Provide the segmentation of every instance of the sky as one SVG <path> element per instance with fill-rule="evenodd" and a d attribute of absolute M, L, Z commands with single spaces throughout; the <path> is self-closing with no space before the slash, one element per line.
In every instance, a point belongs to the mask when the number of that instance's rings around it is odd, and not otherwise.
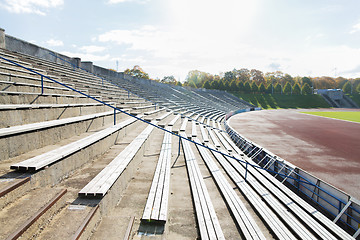
<path fill-rule="evenodd" d="M 322 76 L 356 78 L 360 77 L 360 0 L 354 0 L 86 0 L 0 0 L 0 28 L 4 28 L 6 34 L 25 40 L 71 57 L 80 57 L 82 61 L 92 61 L 96 65 L 121 71 L 138 65 L 154 79 L 172 75 L 178 80 L 185 81 L 187 75 L 190 70 L 198 70 L 214 74 L 243 68 L 256 69 L 266 72 L 280 71 L 295 76 Z"/>

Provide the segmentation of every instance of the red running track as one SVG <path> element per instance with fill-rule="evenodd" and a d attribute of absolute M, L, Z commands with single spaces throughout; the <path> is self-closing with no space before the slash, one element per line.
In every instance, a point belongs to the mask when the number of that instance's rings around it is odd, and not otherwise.
<path fill-rule="evenodd" d="M 289 162 L 340 189 L 360 200 L 360 124 L 351 122 L 321 117 L 300 113 L 301 110 L 263 110 L 258 111 L 242 113 L 230 118 L 230 124 L 236 131 L 250 140 L 265 148 Z M 337 109 L 332 110 L 326 109 L 320 110 L 316 109 L 303 111 L 340 111 Z M 340 109 L 343 111 L 350 111 L 347 109 Z"/>

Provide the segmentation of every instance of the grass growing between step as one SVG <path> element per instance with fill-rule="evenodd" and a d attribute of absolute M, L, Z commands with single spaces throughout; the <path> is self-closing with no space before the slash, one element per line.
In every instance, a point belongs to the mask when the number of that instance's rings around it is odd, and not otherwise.
<path fill-rule="evenodd" d="M 319 116 L 331 118 L 356 122 L 360 123 L 360 112 L 302 112 L 302 113 Z"/>
<path fill-rule="evenodd" d="M 235 96 L 240 98 L 258 107 L 265 109 L 277 109 L 281 108 L 285 109 L 292 108 L 292 109 L 299 108 L 328 108 L 330 107 L 324 99 L 319 95 L 292 95 L 270 94 L 245 94 L 237 92 L 232 92 Z"/>

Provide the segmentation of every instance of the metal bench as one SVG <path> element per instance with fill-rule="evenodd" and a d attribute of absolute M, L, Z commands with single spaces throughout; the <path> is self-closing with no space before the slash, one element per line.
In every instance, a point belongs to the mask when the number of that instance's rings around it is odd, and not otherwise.
<path fill-rule="evenodd" d="M 170 176 L 171 154 L 172 142 L 171 140 L 172 136 L 169 132 L 165 132 L 160 153 L 160 155 L 151 186 L 147 201 L 145 207 L 142 218 L 142 220 L 149 221 L 151 220 L 156 221 L 165 222 L 167 221 L 168 199 L 170 183 Z M 167 127 L 167 131 L 172 131 L 172 127 Z"/>
<path fill-rule="evenodd" d="M 185 158 L 185 161 L 187 169 L 190 182 L 192 195 L 195 208 L 200 235 L 201 239 L 225 239 L 220 225 L 213 206 L 208 192 L 195 157 L 190 145 L 190 144 L 187 140 L 181 139 Z M 181 133 L 181 137 L 187 138 L 186 133 Z"/>
<path fill-rule="evenodd" d="M 338 238 L 345 239 L 354 239 L 333 221 L 332 221 L 304 200 L 299 196 L 284 185 L 269 173 L 252 167 L 249 168 L 249 172 L 253 173 L 257 180 L 268 184 L 264 184 L 278 199 L 288 206 L 291 211 L 293 212 L 315 232 L 322 238 L 327 239 L 334 239 Z M 227 137 L 225 133 L 223 133 L 222 136 L 224 140 L 234 148 L 237 153 L 241 153 L 241 150 Z M 245 158 L 245 160 L 254 165 L 258 165 L 250 158 Z M 291 202 L 296 204 L 287 204 Z"/>
<path fill-rule="evenodd" d="M 207 166 L 211 174 L 223 196 L 225 201 L 229 208 L 237 225 L 240 229 L 246 239 L 265 239 L 265 238 L 255 221 L 250 214 L 246 207 L 220 170 L 213 159 L 209 151 L 203 147 L 196 145 L 199 152 Z M 194 142 L 200 143 L 199 139 L 195 138 Z"/>
<path fill-rule="evenodd" d="M 131 161 L 135 156 L 147 139 L 155 126 L 149 125 L 116 157 L 96 176 L 78 193 L 79 196 L 84 197 L 102 197 L 104 196 L 126 168 Z"/>
<path fill-rule="evenodd" d="M 37 156 L 18 163 L 11 165 L 10 169 L 24 170 L 35 171 L 39 170 L 64 158 L 96 142 L 129 125 L 135 122 L 136 120 L 135 118 L 131 118 L 118 124 L 95 133 L 89 136 L 79 140 L 56 149 Z"/>

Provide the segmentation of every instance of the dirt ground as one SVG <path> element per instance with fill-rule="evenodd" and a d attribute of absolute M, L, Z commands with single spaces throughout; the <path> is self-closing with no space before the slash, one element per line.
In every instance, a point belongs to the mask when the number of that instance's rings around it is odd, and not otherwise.
<path fill-rule="evenodd" d="M 360 200 L 360 124 L 351 122 L 327 118 L 309 115 L 301 113 L 302 110 L 263 110 L 238 114 L 230 119 L 230 125 L 238 132 L 247 138 L 265 148 L 284 159 L 327 182 Z M 315 109 L 309 111 L 349 111 L 349 109 Z"/>

